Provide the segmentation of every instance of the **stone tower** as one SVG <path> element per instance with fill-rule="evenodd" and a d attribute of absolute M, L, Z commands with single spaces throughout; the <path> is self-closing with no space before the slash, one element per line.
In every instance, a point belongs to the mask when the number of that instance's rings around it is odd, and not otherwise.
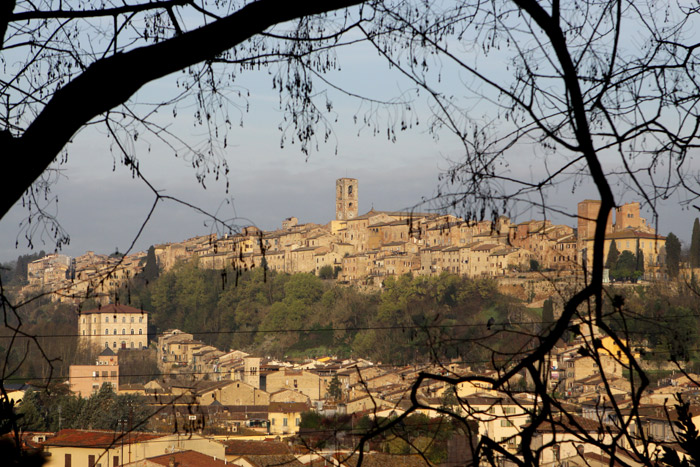
<path fill-rule="evenodd" d="M 595 232 L 596 222 L 601 203 L 601 200 L 585 200 L 578 203 L 578 239 L 581 240 L 592 238 Z M 607 235 L 613 232 L 612 216 L 612 210 L 608 217 L 605 231 Z"/>
<path fill-rule="evenodd" d="M 357 179 L 351 178 L 341 178 L 336 181 L 336 220 L 347 220 L 357 217 L 358 213 L 358 183 Z"/>

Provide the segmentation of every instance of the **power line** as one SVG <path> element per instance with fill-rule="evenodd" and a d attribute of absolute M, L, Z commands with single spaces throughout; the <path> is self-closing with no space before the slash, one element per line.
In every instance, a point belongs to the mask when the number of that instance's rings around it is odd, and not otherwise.
<path fill-rule="evenodd" d="M 556 318 L 553 322 L 545 321 L 513 321 L 489 323 L 485 322 L 475 323 L 431 324 L 422 325 L 416 324 L 408 324 L 377 326 L 327 327 L 315 328 L 260 329 L 254 330 L 241 329 L 233 330 L 219 330 L 183 332 L 195 336 L 200 336 L 228 334 L 253 334 L 302 333 L 341 332 L 355 332 L 377 330 L 417 330 L 440 329 L 469 328 L 480 327 L 495 331 L 506 331 L 508 326 L 542 324 L 552 325 L 556 322 Z M 71 334 L 62 334 L 0 335 L 0 339 L 25 338 L 63 338 L 82 337 L 86 338 L 127 337 L 145 336 L 148 334 L 99 334 L 85 335 L 69 333 Z M 700 317 L 700 314 L 688 314 L 686 315 L 675 315 L 658 318 L 648 317 L 629 317 L 624 322 L 632 322 L 636 320 L 652 321 L 658 324 L 658 319 L 677 319 L 691 317 Z M 626 331 L 620 330 L 617 334 L 655 334 L 654 332 L 638 331 Z M 623 322 L 622 318 L 607 319 L 608 322 Z M 573 322 L 570 326 L 577 326 Z M 585 326 L 584 322 L 579 324 Z"/>

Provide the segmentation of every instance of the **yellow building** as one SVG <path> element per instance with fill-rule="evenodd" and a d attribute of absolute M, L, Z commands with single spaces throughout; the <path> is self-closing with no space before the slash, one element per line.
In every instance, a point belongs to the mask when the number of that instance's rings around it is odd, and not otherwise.
<path fill-rule="evenodd" d="M 633 255 L 637 256 L 640 251 L 644 253 L 645 267 L 652 267 L 661 265 L 665 260 L 665 247 L 666 237 L 661 236 L 632 229 L 627 229 L 620 231 L 611 233 L 606 235 L 604 242 L 604 261 L 607 261 L 608 254 L 613 241 L 615 241 L 616 247 L 619 252 L 630 251 Z M 592 267 L 594 240 L 592 237 L 583 240 L 585 248 L 589 267 Z"/>
<path fill-rule="evenodd" d="M 103 384 L 109 384 L 116 393 L 119 389 L 119 373 L 118 356 L 110 348 L 106 347 L 98 357 L 97 362 L 93 365 L 70 365 L 69 370 L 69 384 L 71 392 L 82 397 L 88 397 L 99 390 Z"/>
<path fill-rule="evenodd" d="M 78 322 L 81 344 L 87 346 L 98 346 L 102 348 L 110 347 L 115 352 L 119 349 L 140 349 L 148 347 L 147 332 L 147 312 L 128 306 L 111 304 L 99 308 L 82 312 Z"/>

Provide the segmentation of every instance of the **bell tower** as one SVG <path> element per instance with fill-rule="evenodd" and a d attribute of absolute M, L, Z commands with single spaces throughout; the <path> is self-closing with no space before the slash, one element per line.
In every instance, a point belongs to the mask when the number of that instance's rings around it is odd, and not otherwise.
<path fill-rule="evenodd" d="M 351 178 L 341 178 L 336 180 L 336 220 L 346 220 L 355 218 L 358 214 L 358 183 L 357 179 Z"/>

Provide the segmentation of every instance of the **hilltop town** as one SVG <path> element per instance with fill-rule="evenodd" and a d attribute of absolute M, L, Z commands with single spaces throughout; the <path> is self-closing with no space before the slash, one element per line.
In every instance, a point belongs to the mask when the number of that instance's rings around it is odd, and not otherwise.
<path fill-rule="evenodd" d="M 549 272 L 560 278 L 580 276 L 592 256 L 593 232 L 600 203 L 592 199 L 579 202 L 576 227 L 552 224 L 550 220 L 531 220 L 515 224 L 505 216 L 494 220 L 468 221 L 449 215 L 415 212 L 377 211 L 373 209 L 359 215 L 359 185 L 356 179 L 342 178 L 336 181 L 336 218 L 325 225 L 300 222 L 295 216 L 283 220 L 280 229 L 266 232 L 251 225 L 232 235 L 209 234 L 174 243 L 154 245 L 154 253 L 159 270 L 168 271 L 179 262 L 197 259 L 199 268 L 245 270 L 264 267 L 275 272 L 295 273 L 304 272 L 336 278 L 339 282 L 379 288 L 386 277 L 403 275 L 430 276 L 446 272 L 470 278 L 485 277 L 510 280 L 511 285 L 524 277 L 529 281 L 551 280 L 542 273 Z M 31 262 L 27 268 L 28 283 L 21 292 L 26 296 L 47 291 L 53 300 L 75 302 L 91 297 L 104 304 L 109 303 L 115 290 L 143 271 L 147 261 L 147 252 L 110 256 L 89 252 L 73 259 L 61 254 L 52 254 Z M 644 279 L 665 278 L 664 265 L 665 237 L 658 235 L 640 214 L 640 203 L 632 202 L 620 206 L 608 220 L 606 227 L 605 255 L 614 241 L 619 252 L 629 251 L 637 258 L 642 252 Z"/>
<path fill-rule="evenodd" d="M 356 447 L 367 430 L 402 416 L 413 429 L 396 442 L 396 433 L 375 437 L 365 453 L 371 465 L 469 465 L 480 438 L 495 440 L 499 453 L 494 460 L 506 466 L 508 458 L 521 460 L 520 441 L 532 420 L 543 408 L 542 394 L 550 394 L 558 403 L 548 407 L 557 426 L 542 424 L 531 434 L 543 465 L 608 465 L 619 458 L 636 467 L 635 442 L 647 449 L 649 433 L 655 442 L 671 443 L 677 435 L 668 406 L 669 394 L 678 394 L 697 405 L 698 377 L 685 370 L 691 367 L 649 355 L 666 352 L 671 340 L 672 359 L 691 360 L 697 333 L 678 333 L 695 322 L 682 299 L 666 301 L 668 315 L 654 316 L 652 327 L 634 323 L 634 333 L 613 338 L 580 312 L 569 322 L 570 329 L 542 359 L 543 388 L 538 388 L 526 368 L 513 373 L 497 388 L 491 384 L 533 350 L 561 311 L 562 283 L 579 281 L 589 265 L 599 201 L 580 201 L 576 228 L 539 219 L 515 224 L 505 217 L 477 222 L 432 213 L 376 211 L 358 214 L 358 180 L 345 178 L 337 180 L 336 218 L 325 225 L 300 223 L 294 217 L 283 220 L 281 228 L 270 232 L 248 226 L 235 235 L 207 235 L 176 243 L 155 245 L 145 253 L 106 256 L 90 252 L 75 259 L 53 254 L 29 263 L 24 295 L 44 292 L 66 309 L 90 296 L 93 309 L 82 308 L 72 322 L 78 355 L 63 375 L 53 377 L 54 395 L 47 395 L 34 383 L 7 387 L 25 417 L 26 445 L 48 457 L 51 466 L 96 465 L 101 457 L 116 465 L 214 465 L 217 460 L 241 466 L 302 465 L 356 466 Z M 606 222 L 605 255 L 633 256 L 649 293 L 628 295 L 630 311 L 646 313 L 645 299 L 668 300 L 650 289 L 666 280 L 665 241 L 640 216 L 639 203 L 621 205 Z M 284 293 L 236 306 L 238 298 L 222 299 L 224 293 L 260 296 L 260 289 L 250 285 L 220 291 L 188 322 L 188 327 L 176 328 L 169 304 L 185 297 L 177 278 L 192 282 L 228 270 L 242 272 L 243 281 L 265 271 Z M 163 299 L 147 308 L 119 303 L 116 292 L 137 277 L 143 290 L 156 285 Z M 588 437 L 617 429 L 621 421 L 634 424 L 613 458 Z M 632 358 L 647 371 L 662 371 L 640 396 L 630 372 Z M 358 300 L 332 302 L 340 291 L 360 290 L 376 308 L 363 308 Z M 335 345 L 287 357 L 325 333 Z M 212 308 L 236 314 L 237 324 L 227 327 Z M 142 280 L 155 267 L 170 285 Z M 523 283 L 538 284 L 524 300 L 516 300 Z M 331 321 L 330 315 L 345 307 L 351 310 L 345 321 Z M 297 320 L 273 322 L 269 317 L 294 313 Z M 455 338 L 460 348 L 457 353 L 441 348 Z M 435 440 L 421 451 L 415 446 L 427 437 Z M 420 324 L 422 319 L 441 329 L 437 334 Z M 98 403 L 104 412 L 75 408 Z M 158 448 L 161 442 L 171 447 L 167 459 Z M 463 421 L 467 429 L 445 422 L 446 418 Z M 387 313 L 383 321 L 360 316 Z M 380 346 L 385 352 L 363 353 Z"/>

